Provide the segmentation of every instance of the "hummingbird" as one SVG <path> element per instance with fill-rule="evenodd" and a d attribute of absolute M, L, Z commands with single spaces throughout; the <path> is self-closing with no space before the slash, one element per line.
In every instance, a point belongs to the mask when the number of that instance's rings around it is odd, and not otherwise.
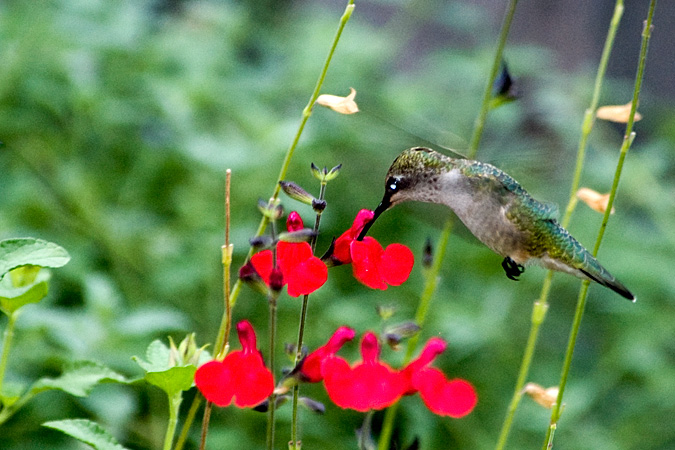
<path fill-rule="evenodd" d="M 428 148 L 416 147 L 403 151 L 393 162 L 387 173 L 383 199 L 374 212 L 374 217 L 362 230 L 358 239 L 363 238 L 376 219 L 386 210 L 405 201 L 419 201 L 447 205 L 477 238 L 490 249 L 504 258 L 502 265 L 508 278 L 516 281 L 528 265 L 536 264 L 545 268 L 570 274 L 579 278 L 593 281 L 634 302 L 636 298 L 627 288 L 604 268 L 557 220 L 558 209 L 555 205 L 540 202 L 533 198 L 514 178 L 492 165 L 472 160 L 449 157 Z"/>

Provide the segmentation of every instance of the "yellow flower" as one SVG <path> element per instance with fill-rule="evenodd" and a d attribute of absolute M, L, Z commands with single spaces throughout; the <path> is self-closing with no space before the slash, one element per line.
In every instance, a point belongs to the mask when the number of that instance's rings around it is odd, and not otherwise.
<path fill-rule="evenodd" d="M 317 104 L 327 107 L 341 114 L 353 114 L 359 111 L 357 104 L 354 100 L 356 92 L 353 88 L 350 88 L 350 94 L 345 97 L 327 94 L 323 94 L 318 97 L 316 101 Z"/>
<path fill-rule="evenodd" d="M 624 105 L 617 105 L 605 106 L 598 108 L 596 114 L 597 118 L 614 122 L 621 123 L 627 123 L 629 118 L 632 102 L 630 102 Z M 636 110 L 635 114 L 634 121 L 638 121 L 642 119 L 642 116 Z"/>
<path fill-rule="evenodd" d="M 604 214 L 607 208 L 610 194 L 601 194 L 591 189 L 583 187 L 579 189 L 576 194 L 577 198 L 584 202 L 592 209 L 603 214 Z M 611 215 L 616 211 L 612 208 Z"/>
<path fill-rule="evenodd" d="M 557 386 L 545 388 L 535 383 L 527 383 L 524 388 L 523 392 L 532 398 L 535 402 L 548 409 L 549 409 L 556 403 L 559 390 Z"/>

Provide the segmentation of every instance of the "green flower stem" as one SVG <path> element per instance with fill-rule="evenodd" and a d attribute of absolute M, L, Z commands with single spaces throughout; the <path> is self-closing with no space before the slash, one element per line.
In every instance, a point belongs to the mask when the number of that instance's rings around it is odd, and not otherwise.
<path fill-rule="evenodd" d="M 434 258 L 432 266 L 426 276 L 425 285 L 421 295 L 415 319 L 417 324 L 421 327 L 424 323 L 428 314 L 432 299 L 438 283 L 440 270 L 445 256 L 454 221 L 448 220 L 445 224 L 444 228 L 441 233 L 437 247 L 438 251 Z M 393 433 L 393 427 L 399 403 L 398 402 L 387 408 L 384 416 L 382 428 L 378 445 L 378 450 L 388 450 L 390 446 L 391 437 Z M 419 337 L 418 334 L 408 340 L 403 366 L 411 360 L 416 348 Z"/>
<path fill-rule="evenodd" d="M 186 427 L 185 424 L 192 424 L 201 405 L 201 401 L 203 397 L 199 394 L 197 394 L 194 399 L 191 405 L 185 420 L 184 425 L 181 429 L 181 432 L 178 437 L 174 448 L 175 450 L 182 449 L 187 439 L 189 432 L 190 426 Z M 205 444 L 205 438 L 204 441 Z"/>
<path fill-rule="evenodd" d="M 523 394 L 523 388 L 527 380 L 537 341 L 540 327 L 544 320 L 548 307 L 547 299 L 551 284 L 553 272 L 549 271 L 545 278 L 539 300 L 534 303 L 531 319 L 531 326 L 519 372 L 513 396 L 509 405 L 497 444 L 496 449 L 500 450 L 505 447 L 508 437 L 518 406 Z"/>
<path fill-rule="evenodd" d="M 169 407 L 169 419 L 164 441 L 163 450 L 171 450 L 178 419 L 178 413 L 180 405 L 182 401 L 182 392 L 180 391 L 168 397 Z"/>
<path fill-rule="evenodd" d="M 585 159 L 585 152 L 589 136 L 593 126 L 606 70 L 618 27 L 624 10 L 623 0 L 618 0 L 611 20 L 596 76 L 591 102 L 584 115 L 575 166 L 575 171 L 571 185 L 569 199 L 561 225 L 566 228 L 569 224 L 573 212 L 577 203 L 576 193 L 579 187 Z M 539 298 L 534 304 L 530 331 L 514 391 L 500 434 L 496 449 L 501 450 L 505 447 L 516 411 L 523 394 L 523 389 L 528 376 L 541 324 L 545 318 L 553 273 L 549 271 L 544 280 Z"/>
<path fill-rule="evenodd" d="M 303 110 L 302 117 L 299 127 L 282 163 L 281 169 L 271 198 L 276 199 L 280 192 L 280 187 L 279 182 L 285 179 L 292 157 L 297 146 L 306 124 L 312 112 L 312 107 L 319 95 L 329 68 L 330 63 L 342 33 L 354 9 L 354 0 L 350 0 L 340 20 L 338 28 L 327 57 L 314 89 L 307 104 Z M 233 286 L 230 301 L 231 306 L 235 306 L 241 287 L 242 282 L 238 279 Z M 255 235 L 260 237 L 264 232 L 269 222 L 268 218 L 263 216 Z M 226 321 L 224 317 L 218 335 L 219 337 L 225 334 Z M 216 341 L 216 350 L 222 341 L 222 338 Z M 252 248 L 247 257 L 248 259 L 252 254 Z"/>
<path fill-rule="evenodd" d="M 570 191 L 570 200 L 567 206 L 562 222 L 563 227 L 567 227 L 576 204 L 576 192 L 578 191 L 585 158 L 585 151 L 587 146 L 587 142 L 593 126 L 608 62 L 610 57 L 617 30 L 623 14 L 624 8 L 623 0 L 617 0 L 615 4 L 615 9 L 609 27 L 595 80 L 594 89 L 591 102 L 588 108 L 585 112 L 582 126 L 582 130 L 577 155 L 575 171 Z"/>
<path fill-rule="evenodd" d="M 608 203 L 592 254 L 597 255 L 607 225 L 622 172 L 626 155 L 635 137 L 633 130 L 636 108 L 639 98 L 646 61 L 648 47 L 651 36 L 653 17 L 656 4 L 656 0 L 651 0 L 647 19 L 643 30 L 641 48 L 634 89 L 630 114 L 621 148 Z M 551 417 L 544 445 L 544 450 L 552 447 L 554 434 L 560 417 L 563 404 L 563 398 L 577 337 L 585 307 L 589 281 L 583 281 L 580 291 L 573 324 L 571 330 L 560 379 L 558 396 L 555 404 L 552 409 Z"/>
<path fill-rule="evenodd" d="M 289 450 L 300 450 L 298 443 L 298 411 L 299 385 L 297 384 L 293 387 L 292 404 L 291 439 L 289 446 Z M 294 365 L 297 365 L 301 356 L 304 337 L 304 331 L 306 320 L 308 305 L 309 294 L 304 294 L 298 332 L 298 337 L 296 345 L 296 355 Z M 315 252 L 317 239 L 319 231 L 322 211 L 318 211 L 316 215 L 315 223 L 313 228 L 314 234 L 311 239 L 310 244 L 313 253 Z M 324 200 L 327 183 L 322 181 L 318 200 Z"/>
<path fill-rule="evenodd" d="M 271 198 L 276 199 L 280 192 L 281 188 L 278 182 L 285 179 L 292 157 L 308 120 L 312 113 L 313 106 L 319 95 L 325 79 L 331 61 L 342 33 L 355 7 L 354 0 L 349 0 L 348 4 L 340 20 L 338 28 L 322 70 L 309 100 L 302 113 L 302 118 L 299 127 L 283 161 L 279 175 Z M 257 231 L 256 236 L 260 236 L 265 230 L 269 222 L 267 218 L 263 217 Z"/>
<path fill-rule="evenodd" d="M 12 342 L 13 341 L 15 325 L 19 315 L 19 310 L 17 310 L 8 315 L 8 322 L 5 330 L 3 336 L 2 354 L 0 358 L 0 396 L 2 393 L 2 388 L 9 359 L 9 355 Z"/>
<path fill-rule="evenodd" d="M 510 0 L 505 18 L 503 22 L 491 70 L 484 94 L 480 111 L 474 123 L 474 127 L 467 155 L 469 159 L 473 159 L 475 156 L 479 147 L 490 106 L 492 95 L 492 87 L 499 72 L 502 61 L 503 50 L 506 44 L 507 38 L 518 1 L 519 0 Z"/>
<path fill-rule="evenodd" d="M 502 25 L 491 70 L 484 94 L 480 112 L 474 123 L 474 129 L 467 155 L 469 159 L 475 158 L 483 132 L 492 96 L 492 87 L 499 71 L 503 53 L 518 0 L 511 0 L 509 4 L 505 18 Z M 419 326 L 423 325 L 430 307 L 430 303 L 437 286 L 441 266 L 445 256 L 446 250 L 453 227 L 453 221 L 450 217 L 446 222 L 439 239 L 438 253 L 434 259 L 434 263 L 429 271 L 416 313 L 416 321 Z M 399 403 L 397 402 L 386 410 L 383 422 L 382 429 L 378 445 L 378 450 L 385 450 L 389 449 L 395 418 Z M 419 338 L 417 334 L 408 341 L 404 365 L 410 361 L 415 351 Z"/>
<path fill-rule="evenodd" d="M 269 369 L 273 374 L 275 371 L 275 350 L 277 315 L 277 301 L 276 294 L 272 293 L 269 299 L 269 352 L 268 361 Z M 274 446 L 275 424 L 276 394 L 272 393 L 269 398 L 268 418 L 267 429 L 267 449 L 272 450 Z"/>

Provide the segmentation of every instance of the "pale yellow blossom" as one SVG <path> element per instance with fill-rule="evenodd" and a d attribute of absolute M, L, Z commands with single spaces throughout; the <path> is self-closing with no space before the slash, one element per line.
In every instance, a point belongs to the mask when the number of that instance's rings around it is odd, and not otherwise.
<path fill-rule="evenodd" d="M 600 119 L 606 120 L 619 123 L 627 123 L 629 118 L 632 102 L 630 102 L 624 105 L 616 105 L 604 106 L 597 109 L 596 116 Z M 642 119 L 642 115 L 636 111 L 635 114 L 634 121 L 638 121 Z"/>
<path fill-rule="evenodd" d="M 591 189 L 583 187 L 578 190 L 576 196 L 585 203 L 592 209 L 603 214 L 604 214 L 607 208 L 610 194 L 601 194 Z M 611 215 L 616 211 L 612 208 Z"/>
<path fill-rule="evenodd" d="M 559 390 L 557 386 L 545 388 L 535 383 L 529 383 L 524 386 L 523 392 L 529 396 L 537 403 L 545 408 L 549 409 L 556 403 Z"/>
<path fill-rule="evenodd" d="M 354 100 L 356 92 L 353 88 L 350 88 L 350 94 L 345 97 L 327 94 L 323 94 L 318 97 L 316 101 L 317 104 L 327 107 L 341 114 L 353 114 L 359 111 L 357 104 Z"/>

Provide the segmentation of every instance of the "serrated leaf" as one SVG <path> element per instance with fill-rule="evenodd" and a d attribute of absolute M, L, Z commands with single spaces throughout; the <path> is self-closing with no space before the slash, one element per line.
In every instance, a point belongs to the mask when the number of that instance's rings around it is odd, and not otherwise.
<path fill-rule="evenodd" d="M 146 360 L 134 356 L 132 359 L 136 362 L 147 372 L 158 372 L 166 370 L 170 368 L 170 348 L 159 340 L 153 340 L 146 349 Z"/>
<path fill-rule="evenodd" d="M 17 238 L 0 241 L 0 279 L 12 269 L 22 266 L 27 265 L 55 268 L 65 265 L 70 259 L 68 252 L 62 247 L 53 243 L 39 239 L 31 238 Z"/>
<path fill-rule="evenodd" d="M 61 376 L 57 378 L 43 378 L 37 381 L 31 389 L 32 393 L 55 389 L 61 390 L 74 396 L 83 397 L 87 396 L 96 385 L 102 382 L 112 382 L 127 383 L 128 381 L 126 377 L 101 364 L 91 361 L 79 361 L 68 365 L 64 370 Z"/>
<path fill-rule="evenodd" d="M 97 450 L 129 450 L 119 444 L 117 440 L 97 423 L 84 419 L 69 419 L 67 420 L 51 421 L 41 424 L 46 427 L 58 430 L 74 438 L 91 446 Z"/>

